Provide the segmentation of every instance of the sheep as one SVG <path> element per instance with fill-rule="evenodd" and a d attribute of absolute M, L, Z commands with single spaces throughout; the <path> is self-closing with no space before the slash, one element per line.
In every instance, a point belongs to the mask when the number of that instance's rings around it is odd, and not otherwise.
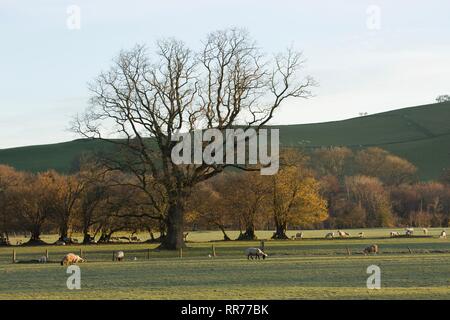
<path fill-rule="evenodd" d="M 427 228 L 423 228 L 422 230 L 424 235 L 427 235 L 428 233 L 428 229 Z"/>
<path fill-rule="evenodd" d="M 370 254 L 371 253 L 378 254 L 379 252 L 379 250 L 378 245 L 374 244 L 370 246 L 365 248 L 363 251 L 364 255 Z"/>
<path fill-rule="evenodd" d="M 68 265 L 85 262 L 85 259 L 84 259 L 77 255 L 72 253 L 68 253 L 70 254 L 65 255 L 61 261 L 61 265 Z"/>
<path fill-rule="evenodd" d="M 364 238 L 364 232 L 360 232 L 359 234 L 358 232 L 358 237 L 360 238 Z"/>
<path fill-rule="evenodd" d="M 116 254 L 114 255 L 116 260 L 118 261 L 122 261 L 124 258 L 124 252 L 122 251 L 118 251 L 114 253 Z"/>
<path fill-rule="evenodd" d="M 338 230 L 338 233 L 341 238 L 345 237 L 349 237 L 350 235 L 349 233 L 342 231 Z"/>
<path fill-rule="evenodd" d="M 245 254 L 247 257 L 247 259 L 250 259 L 251 257 L 252 261 L 254 256 L 256 259 L 260 259 L 261 256 L 264 260 L 268 255 L 261 250 L 262 249 L 256 248 L 248 248 L 245 250 Z"/>
<path fill-rule="evenodd" d="M 332 238 L 330 239 L 334 238 L 334 232 L 330 232 L 326 234 L 325 237 L 327 239 L 329 239 Z"/>
<path fill-rule="evenodd" d="M 303 239 L 303 232 L 299 232 L 301 233 L 297 233 L 295 237 L 297 239 Z"/>
<path fill-rule="evenodd" d="M 406 228 L 405 231 L 405 235 L 408 236 L 412 236 L 414 232 L 414 229 L 412 228 Z"/>
<path fill-rule="evenodd" d="M 396 237 L 400 236 L 400 233 L 396 231 L 391 231 L 390 233 L 390 237 Z"/>
<path fill-rule="evenodd" d="M 443 230 L 440 235 L 440 238 L 445 239 L 447 238 L 446 232 L 447 231 Z"/>

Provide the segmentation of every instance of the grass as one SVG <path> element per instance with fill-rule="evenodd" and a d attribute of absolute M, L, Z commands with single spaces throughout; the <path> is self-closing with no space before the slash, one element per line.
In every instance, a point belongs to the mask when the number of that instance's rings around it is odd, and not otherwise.
<path fill-rule="evenodd" d="M 347 120 L 314 124 L 277 126 L 280 130 L 280 136 L 281 144 L 287 146 L 305 147 L 336 146 L 348 146 L 355 149 L 372 146 L 378 146 L 409 160 L 419 168 L 419 175 L 422 180 L 436 179 L 441 173 L 443 168 L 450 166 L 450 155 L 448 151 L 450 147 L 450 102 L 402 109 Z M 24 147 L 0 150 L 0 163 L 8 164 L 20 170 L 37 172 L 52 169 L 65 173 L 69 172 L 73 167 L 76 160 L 82 153 L 102 149 L 106 146 L 97 140 L 76 140 L 71 142 L 48 145 Z"/>
<path fill-rule="evenodd" d="M 391 239 L 387 237 L 390 230 L 382 229 L 365 230 L 366 239 L 329 240 L 320 239 L 326 231 L 305 231 L 305 240 L 266 241 L 265 245 L 269 258 L 263 261 L 248 261 L 243 254 L 244 249 L 250 246 L 258 246 L 260 242 L 209 242 L 220 237 L 220 232 L 191 232 L 191 241 L 180 259 L 177 252 L 153 250 L 157 245 L 141 244 L 119 244 L 63 247 L 59 246 L 37 247 L 16 247 L 17 258 L 22 260 L 39 258 L 48 249 L 51 260 L 58 261 L 65 252 L 77 252 L 81 247 L 88 262 L 80 265 L 82 274 L 82 290 L 68 290 L 66 286 L 66 268 L 56 263 L 40 264 L 11 264 L 11 248 L 0 248 L 0 299 L 450 299 L 450 240 L 438 239 L 439 229 L 431 230 L 432 237 L 403 238 Z M 379 291 L 366 289 L 367 267 L 373 264 L 380 266 L 382 287 Z M 363 247 L 376 242 L 381 247 L 381 255 L 365 256 L 360 253 Z M 126 262 L 112 262 L 112 251 L 125 250 Z M 209 258 L 212 243 L 216 246 L 217 258 Z M 258 231 L 258 237 L 269 237 L 270 231 Z M 350 234 L 356 234 L 360 230 L 351 230 Z M 347 247 L 352 252 L 347 256 Z M 148 248 L 151 254 L 147 258 Z"/>

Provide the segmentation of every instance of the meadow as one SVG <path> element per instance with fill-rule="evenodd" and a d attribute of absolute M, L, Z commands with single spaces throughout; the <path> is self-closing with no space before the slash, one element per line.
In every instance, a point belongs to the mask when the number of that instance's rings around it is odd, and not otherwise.
<path fill-rule="evenodd" d="M 158 244 L 120 244 L 24 247 L 0 247 L 0 299 L 450 299 L 450 240 L 438 238 L 441 229 L 431 229 L 428 236 L 421 235 L 416 229 L 417 236 L 409 238 L 389 238 L 389 231 L 396 229 L 364 229 L 365 238 L 324 240 L 323 236 L 327 231 L 304 231 L 304 240 L 265 241 L 265 250 L 270 256 L 264 261 L 248 261 L 244 254 L 245 248 L 260 245 L 260 241 L 220 241 L 221 233 L 213 231 L 190 232 L 187 246 L 181 259 L 178 252 L 154 250 Z M 67 277 L 66 268 L 57 264 L 64 254 L 70 252 L 79 253 L 80 248 L 87 261 L 81 267 L 81 290 L 68 290 L 66 286 Z M 370 290 L 366 288 L 367 268 L 370 264 L 381 267 L 381 290 Z M 47 249 L 51 263 L 11 263 L 13 248 L 16 252 L 18 262 L 24 262 L 41 257 Z M 381 254 L 364 256 L 361 251 L 373 242 L 380 245 Z M 116 250 L 125 250 L 125 262 L 112 262 L 112 253 Z M 259 239 L 268 239 L 272 231 L 257 231 Z M 217 255 L 210 258 L 213 244 Z M 350 235 L 355 235 L 362 230 L 350 230 Z M 55 236 L 46 236 L 45 241 L 53 240 Z M 290 231 L 288 235 L 294 235 L 296 231 Z M 229 232 L 233 238 L 237 232 Z"/>

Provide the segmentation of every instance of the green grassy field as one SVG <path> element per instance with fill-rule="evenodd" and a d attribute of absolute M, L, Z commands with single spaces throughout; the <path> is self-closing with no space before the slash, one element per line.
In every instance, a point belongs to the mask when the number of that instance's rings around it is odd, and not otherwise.
<path fill-rule="evenodd" d="M 436 179 L 441 173 L 443 168 L 450 167 L 450 102 L 402 109 L 341 121 L 312 124 L 279 126 L 281 144 L 285 146 L 308 147 L 312 148 L 323 146 L 347 146 L 355 148 L 378 146 L 409 160 L 419 168 L 419 175 L 421 179 Z M 35 146 L 0 150 L 0 163 L 11 165 L 20 170 L 35 171 L 44 171 L 48 169 L 53 169 L 65 173 L 72 168 L 75 160 L 82 153 L 100 149 L 106 146 L 97 140 L 75 140 L 75 141 L 49 145 Z"/>
<path fill-rule="evenodd" d="M 156 244 L 121 244 L 78 246 L 15 247 L 19 262 L 39 258 L 48 249 L 50 261 L 58 262 L 66 252 L 78 253 L 81 248 L 88 262 L 81 264 L 81 290 L 68 290 L 66 286 L 66 268 L 56 263 L 39 264 L 11 263 L 12 247 L 0 248 L 0 299 L 229 299 L 450 299 L 450 240 L 438 238 L 441 229 L 430 230 L 430 237 L 420 236 L 418 230 L 415 238 L 389 238 L 387 229 L 364 230 L 366 239 L 322 240 L 325 231 L 306 231 L 304 240 L 265 241 L 266 251 L 269 255 L 268 259 L 259 261 L 248 261 L 244 255 L 245 247 L 259 246 L 259 242 L 236 242 L 210 241 L 220 239 L 220 232 L 191 232 L 190 241 L 181 259 L 178 252 L 156 251 Z M 367 275 L 366 270 L 371 264 L 381 267 L 381 290 L 369 290 L 366 286 Z M 373 243 L 379 244 L 381 251 L 380 255 L 364 256 L 360 250 Z M 124 250 L 126 258 L 124 262 L 112 262 L 113 250 Z M 270 231 L 259 231 L 258 236 L 265 239 L 270 236 Z M 217 257 L 210 258 L 212 244 L 214 244 Z M 356 235 L 360 230 L 350 230 L 351 235 Z"/>

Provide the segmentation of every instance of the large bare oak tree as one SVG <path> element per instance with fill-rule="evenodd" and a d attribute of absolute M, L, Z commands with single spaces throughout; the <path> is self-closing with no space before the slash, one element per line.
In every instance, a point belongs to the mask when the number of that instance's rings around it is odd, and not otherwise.
<path fill-rule="evenodd" d="M 289 48 L 285 53 L 272 56 L 263 53 L 245 30 L 229 29 L 209 34 L 199 50 L 191 50 L 183 42 L 173 39 L 158 41 L 156 54 L 149 54 L 145 46 L 138 45 L 130 50 L 121 52 L 110 69 L 100 74 L 90 86 L 92 94 L 91 103 L 85 114 L 78 116 L 74 129 L 85 137 L 107 140 L 118 147 L 121 155 L 105 161 L 108 168 L 130 172 L 136 176 L 138 182 L 133 186 L 147 193 L 149 202 L 154 204 L 154 211 L 148 214 L 158 219 L 163 215 L 167 230 L 160 247 L 168 249 L 177 249 L 183 246 L 183 221 L 185 201 L 193 186 L 222 172 L 229 164 L 210 164 L 176 165 L 171 160 L 171 152 L 176 143 L 172 138 L 178 133 L 213 128 L 223 131 L 234 126 L 260 128 L 268 123 L 285 100 L 291 98 L 306 98 L 311 95 L 310 89 L 315 83 L 311 77 L 299 77 L 304 61 L 301 54 Z M 162 213 L 157 210 L 161 206 L 161 195 L 166 203 Z M 154 199 L 156 185 L 160 196 Z"/>

